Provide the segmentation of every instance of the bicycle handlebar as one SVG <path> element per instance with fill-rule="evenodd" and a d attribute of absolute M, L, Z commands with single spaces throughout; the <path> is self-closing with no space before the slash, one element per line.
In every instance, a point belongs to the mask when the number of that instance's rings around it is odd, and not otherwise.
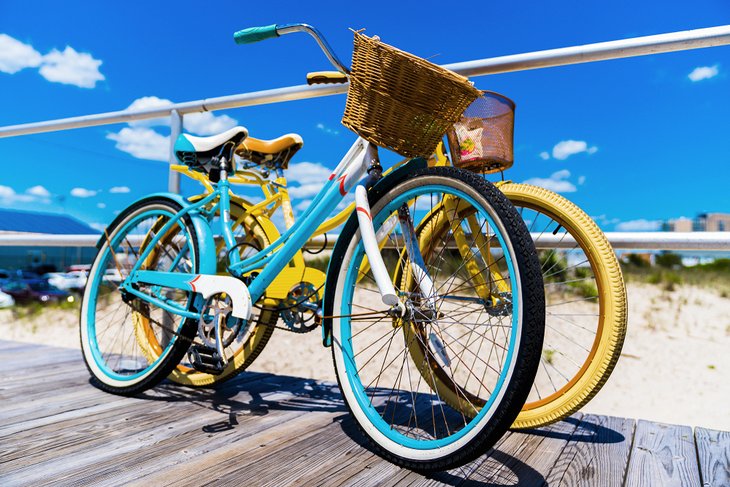
<path fill-rule="evenodd" d="M 277 37 L 280 35 L 277 31 L 277 24 L 271 24 L 273 25 L 247 28 L 234 33 L 234 39 L 237 44 L 249 44 L 265 40 L 270 38 Z"/>
<path fill-rule="evenodd" d="M 234 39 L 237 44 L 248 44 L 257 42 L 287 34 L 297 32 L 305 32 L 309 34 L 314 38 L 333 66 L 340 72 L 344 74 L 349 74 L 349 69 L 340 61 L 323 36 L 313 27 L 307 24 L 299 23 L 293 24 L 284 24 L 280 25 L 274 24 L 267 26 L 251 27 L 234 33 Z"/>

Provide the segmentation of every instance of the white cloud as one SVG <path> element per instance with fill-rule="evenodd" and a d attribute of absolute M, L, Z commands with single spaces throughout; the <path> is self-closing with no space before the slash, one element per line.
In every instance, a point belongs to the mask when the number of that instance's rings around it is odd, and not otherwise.
<path fill-rule="evenodd" d="M 43 57 L 41 66 L 39 72 L 43 77 L 49 81 L 73 85 L 84 88 L 94 88 L 97 81 L 101 81 L 105 79 L 104 75 L 98 70 L 103 61 L 95 59 L 88 53 L 80 53 L 67 45 L 63 52 L 54 49 Z"/>
<path fill-rule="evenodd" d="M 309 198 L 316 195 L 319 192 L 323 185 L 323 183 L 313 183 L 309 184 L 305 184 L 300 186 L 292 186 L 288 188 L 289 195 L 293 198 Z"/>
<path fill-rule="evenodd" d="M 173 102 L 169 100 L 159 98 L 155 96 L 146 96 L 134 100 L 126 109 L 130 111 L 163 108 L 173 104 Z M 132 127 L 142 127 L 165 126 L 169 126 L 170 122 L 169 117 L 164 117 L 160 118 L 143 120 L 137 120 L 129 122 L 128 125 Z"/>
<path fill-rule="evenodd" d="M 49 81 L 73 85 L 84 88 L 94 88 L 97 82 L 105 79 L 103 74 L 98 70 L 103 61 L 95 59 L 88 53 L 80 53 L 68 45 L 63 51 L 55 49 L 43 56 L 31 46 L 5 34 L 0 34 L 0 71 L 6 73 L 13 74 L 25 68 L 39 68 L 39 74 Z"/>
<path fill-rule="evenodd" d="M 26 190 L 26 194 L 39 197 L 39 198 L 46 199 L 50 198 L 51 194 L 46 188 L 40 185 L 36 185 Z"/>
<path fill-rule="evenodd" d="M 693 82 L 697 82 L 705 79 L 709 79 L 714 77 L 719 74 L 719 66 L 720 65 L 716 64 L 712 66 L 708 66 L 696 67 L 687 77 Z"/>
<path fill-rule="evenodd" d="M 289 168 L 286 173 L 288 180 L 292 182 L 296 182 L 300 184 L 317 183 L 324 184 L 329 178 L 333 171 L 334 170 L 330 169 L 319 163 L 305 162 L 296 163 L 290 164 Z"/>
<path fill-rule="evenodd" d="M 83 188 L 79 187 L 76 187 L 71 190 L 70 194 L 75 197 L 82 198 L 86 198 L 95 196 L 98 192 L 98 191 Z"/>
<path fill-rule="evenodd" d="M 42 55 L 31 46 L 5 34 L 0 34 L 0 71 L 10 74 L 13 74 L 25 68 L 32 67 L 37 67 L 41 64 Z"/>
<path fill-rule="evenodd" d="M 110 194 L 111 193 L 128 193 L 131 191 L 129 187 L 125 186 L 116 186 L 109 189 Z"/>
<path fill-rule="evenodd" d="M 550 157 L 549 153 L 545 151 L 544 151 L 539 154 L 540 158 L 544 160 L 548 160 Z"/>
<path fill-rule="evenodd" d="M 583 152 L 590 154 L 594 153 L 599 149 L 595 146 L 589 147 L 585 141 L 567 140 L 560 142 L 555 145 L 552 151 L 552 155 L 555 159 L 564 160 L 573 155 Z"/>
<path fill-rule="evenodd" d="M 661 220 L 654 220 L 639 219 L 617 223 L 615 229 L 618 231 L 655 231 L 660 229 L 662 224 Z"/>
<path fill-rule="evenodd" d="M 312 200 L 310 199 L 305 199 L 307 200 L 303 200 L 296 205 L 295 204 L 294 209 L 300 212 L 302 212 L 308 209 L 312 202 Z"/>
<path fill-rule="evenodd" d="M 225 114 L 216 116 L 212 112 L 189 113 L 183 116 L 184 129 L 189 132 L 204 136 L 217 134 L 234 127 L 238 124 L 238 121 Z M 126 110 L 141 110 L 163 108 L 174 104 L 171 100 L 161 98 L 154 96 L 146 96 L 134 100 Z M 132 127 L 143 127 L 166 126 L 170 125 L 169 117 L 163 117 L 154 119 L 131 121 L 128 125 Z"/>
<path fill-rule="evenodd" d="M 330 128 L 325 125 L 326 124 L 320 123 L 316 123 L 316 128 L 320 130 L 329 135 L 339 135 L 339 130 Z"/>
<path fill-rule="evenodd" d="M 161 161 L 167 161 L 169 158 L 170 145 L 168 136 L 164 136 L 149 128 L 141 127 L 126 127 L 121 129 L 118 133 L 109 133 L 106 138 L 116 142 L 115 148 L 128 153 L 137 158 L 141 159 Z"/>
<path fill-rule="evenodd" d="M 12 187 L 0 185 L 0 200 L 5 204 L 9 204 L 17 202 L 31 202 L 36 199 L 32 195 L 24 194 L 26 195 L 16 193 Z"/>
<path fill-rule="evenodd" d="M 43 186 L 35 186 L 26 190 L 25 194 L 17 194 L 14 189 L 8 186 L 0 185 L 0 202 L 6 204 L 10 204 L 19 202 L 23 203 L 38 202 L 46 204 L 50 202 L 50 198 L 51 194 Z"/>
<path fill-rule="evenodd" d="M 217 116 L 210 112 L 196 113 L 186 114 L 183 119 L 183 123 L 185 130 L 200 135 L 213 135 L 223 132 L 236 126 L 238 122 L 234 119 L 225 114 Z"/>
<path fill-rule="evenodd" d="M 106 208 L 106 204 L 101 202 L 96 204 L 97 208 L 103 209 Z"/>
<path fill-rule="evenodd" d="M 289 182 L 297 184 L 288 188 L 289 193 L 292 198 L 309 198 L 317 194 L 322 187 L 328 180 L 333 171 L 319 163 L 305 162 L 295 163 L 290 165 L 286 175 Z"/>
<path fill-rule="evenodd" d="M 577 181 L 578 185 L 583 185 L 585 183 L 586 179 L 586 177 L 582 175 L 580 176 L 579 176 Z"/>
<path fill-rule="evenodd" d="M 6 199 L 12 197 L 16 194 L 14 190 L 10 187 L 2 185 L 0 185 L 0 198 Z"/>
<path fill-rule="evenodd" d="M 531 178 L 523 182 L 529 184 L 541 187 L 555 192 L 564 193 L 574 192 L 577 190 L 576 186 L 567 180 L 571 173 L 566 169 L 554 173 L 548 178 Z"/>
<path fill-rule="evenodd" d="M 610 219 L 604 214 L 603 214 L 595 216 L 591 216 L 592 219 L 601 226 L 611 225 L 615 225 L 621 221 L 617 218 L 610 218 Z"/>

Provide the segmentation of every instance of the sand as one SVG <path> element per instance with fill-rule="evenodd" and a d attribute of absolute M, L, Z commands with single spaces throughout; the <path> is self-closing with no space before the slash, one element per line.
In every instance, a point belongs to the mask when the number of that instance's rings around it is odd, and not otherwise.
<path fill-rule="evenodd" d="M 582 411 L 586 412 L 711 428 L 730 431 L 730 300 L 714 290 L 683 285 L 670 292 L 657 285 L 630 283 L 628 287 L 629 305 L 629 327 L 621 358 L 613 374 L 602 390 Z M 276 330 L 268 346 L 250 369 L 331 381 L 335 378 L 330 350 L 322 347 L 320 329 L 304 334 L 296 334 L 282 330 Z M 45 311 L 38 315 L 21 319 L 9 310 L 0 310 L 0 335 L 3 339 L 78 348 L 77 312 L 56 310 Z"/>

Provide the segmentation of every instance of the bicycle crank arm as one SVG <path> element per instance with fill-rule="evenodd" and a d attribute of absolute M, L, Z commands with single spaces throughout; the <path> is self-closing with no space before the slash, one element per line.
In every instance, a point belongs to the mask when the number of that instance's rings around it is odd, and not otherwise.
<path fill-rule="evenodd" d="M 395 306 L 400 303 L 387 270 L 383 261 L 373 227 L 371 213 L 367 196 L 366 188 L 362 185 L 358 185 L 355 192 L 356 210 L 362 240 L 368 260 L 371 269 L 380 293 L 383 303 L 389 306 Z"/>
<path fill-rule="evenodd" d="M 214 295 L 225 293 L 232 299 L 232 315 L 237 318 L 248 320 L 251 314 L 252 306 L 250 294 L 246 285 L 241 281 L 231 276 L 226 276 L 206 274 L 175 273 L 167 272 L 141 270 L 132 273 L 122 286 L 136 296 L 144 298 L 144 294 L 134 289 L 132 285 L 137 283 L 200 293 L 206 299 Z M 177 312 L 171 308 L 170 312 Z"/>

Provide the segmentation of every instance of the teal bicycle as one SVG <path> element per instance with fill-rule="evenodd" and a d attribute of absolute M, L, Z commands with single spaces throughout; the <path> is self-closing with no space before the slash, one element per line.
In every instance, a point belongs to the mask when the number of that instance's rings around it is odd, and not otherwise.
<path fill-rule="evenodd" d="M 259 147 L 246 161 L 235 161 L 234 153 L 246 142 L 247 130 L 239 126 L 214 137 L 179 136 L 173 151 L 181 163 L 210 180 L 213 191 L 190 199 L 166 192 L 145 197 L 124 210 L 108 227 L 100 241 L 82 303 L 80 325 L 83 357 L 97 387 L 115 394 L 134 395 L 158 384 L 180 365 L 211 374 L 220 373 L 256 326 L 272 326 L 271 317 L 288 310 L 316 308 L 325 346 L 330 346 L 342 396 L 358 425 L 382 456 L 400 465 L 425 471 L 456 467 L 487 451 L 513 422 L 529 392 L 539 362 L 544 324 L 544 295 L 540 269 L 533 243 L 519 215 L 500 191 L 480 177 L 454 167 L 429 167 L 422 155 L 431 154 L 446 130 L 479 93 L 463 78 L 366 36 L 356 34 L 352 70 L 345 68 L 315 28 L 302 24 L 245 29 L 235 34 L 236 42 L 247 43 L 294 32 L 309 32 L 339 72 L 310 75 L 310 82 L 350 82 L 345 123 L 359 135 L 308 208 L 280 237 L 263 246 L 253 233 L 251 222 L 244 224 L 247 206 L 237 209 L 237 219 L 231 219 L 232 181 L 239 165 L 280 176 L 301 140 L 294 137 Z M 272 307 L 266 293 L 315 231 L 354 189 L 356 206 L 335 244 L 323 288 L 301 285 L 296 303 Z M 442 399 L 432 379 L 434 373 L 465 395 L 456 409 Z M 378 158 L 378 146 L 390 148 L 410 158 L 385 174 Z M 438 241 L 422 242 L 423 225 L 438 225 Z M 462 255 L 466 248 L 472 254 L 468 270 Z M 411 84 L 424 80 L 431 93 Z M 451 120 L 438 118 L 451 109 Z M 475 272 L 475 261 L 484 267 Z"/>

